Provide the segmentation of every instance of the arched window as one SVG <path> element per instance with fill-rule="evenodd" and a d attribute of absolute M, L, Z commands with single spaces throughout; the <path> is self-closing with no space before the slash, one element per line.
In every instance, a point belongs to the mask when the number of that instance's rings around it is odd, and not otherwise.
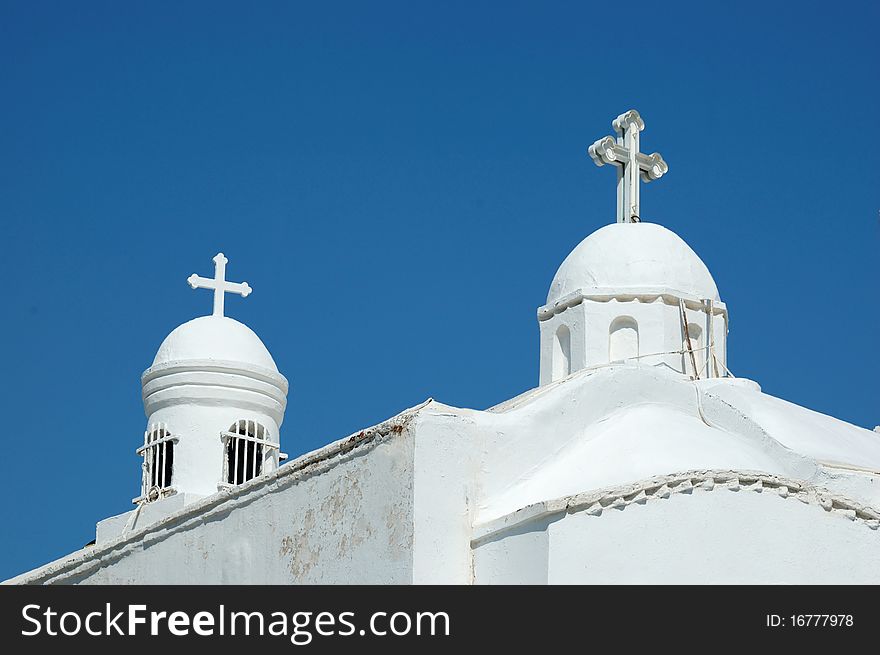
<path fill-rule="evenodd" d="M 165 495 L 172 489 L 172 485 L 174 461 L 174 446 L 177 441 L 177 437 L 173 436 L 165 423 L 157 423 L 151 425 L 144 435 L 144 445 L 136 452 L 144 457 L 142 483 L 142 494 L 135 502 L 148 502 L 156 500 Z"/>
<path fill-rule="evenodd" d="M 564 325 L 560 325 L 557 330 L 554 338 L 554 342 L 552 360 L 552 380 L 554 381 L 567 376 L 571 373 L 571 334 L 569 328 Z"/>
<path fill-rule="evenodd" d="M 224 465 L 223 482 L 228 485 L 237 485 L 254 478 L 264 472 L 267 464 L 273 464 L 272 468 L 277 468 L 278 462 L 278 444 L 271 441 L 267 430 L 260 424 L 252 420 L 241 419 L 237 421 L 225 432 L 220 435 L 224 445 Z"/>
<path fill-rule="evenodd" d="M 623 316 L 615 319 L 611 324 L 609 331 L 609 360 L 611 362 L 637 358 L 639 354 L 639 344 L 638 323 L 631 317 L 627 316 Z"/>

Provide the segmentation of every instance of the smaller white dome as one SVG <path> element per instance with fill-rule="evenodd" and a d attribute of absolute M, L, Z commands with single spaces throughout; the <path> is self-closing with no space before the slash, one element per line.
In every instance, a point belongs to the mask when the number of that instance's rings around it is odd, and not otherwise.
<path fill-rule="evenodd" d="M 547 304 L 552 304 L 568 294 L 581 290 L 586 294 L 613 295 L 643 290 L 666 289 L 684 293 L 697 298 L 720 300 L 715 282 L 704 263 L 679 236 L 661 225 L 649 223 L 614 223 L 601 228 L 584 239 L 566 258 L 555 275 L 548 294 Z"/>
<path fill-rule="evenodd" d="M 179 326 L 171 332 L 161 344 L 153 362 L 153 366 L 173 362 L 192 360 L 213 360 L 245 363 L 278 372 L 277 367 L 271 355 L 259 337 L 247 326 L 229 317 L 205 316 L 191 320 Z"/>

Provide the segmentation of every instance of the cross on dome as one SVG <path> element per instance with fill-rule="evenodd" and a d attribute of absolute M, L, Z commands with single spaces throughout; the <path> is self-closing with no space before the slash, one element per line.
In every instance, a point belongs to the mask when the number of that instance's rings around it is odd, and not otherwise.
<path fill-rule="evenodd" d="M 225 270 L 228 260 L 221 251 L 212 259 L 215 263 L 215 277 L 211 279 L 202 277 L 194 273 L 186 280 L 193 289 L 206 288 L 214 290 L 214 297 L 213 316 L 224 317 L 224 301 L 226 292 L 235 293 L 245 297 L 251 293 L 252 289 L 247 282 L 238 283 L 226 282 L 225 277 Z"/>
<path fill-rule="evenodd" d="M 598 140 L 589 147 L 588 153 L 598 167 L 607 163 L 617 166 L 617 223 L 639 222 L 639 179 L 648 182 L 659 178 L 668 171 L 668 166 L 659 153 L 648 155 L 639 152 L 639 134 L 645 127 L 645 123 L 636 110 L 630 110 L 619 116 L 611 123 L 618 137 L 607 136 Z"/>

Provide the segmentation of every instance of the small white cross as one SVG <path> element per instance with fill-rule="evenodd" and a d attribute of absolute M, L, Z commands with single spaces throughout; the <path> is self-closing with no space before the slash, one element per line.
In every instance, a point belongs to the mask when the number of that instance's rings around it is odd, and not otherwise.
<path fill-rule="evenodd" d="M 248 296 L 253 289 L 246 282 L 238 283 L 226 282 L 225 277 L 225 270 L 228 260 L 222 253 L 218 253 L 213 259 L 215 263 L 215 277 L 211 279 L 202 277 L 194 273 L 186 280 L 193 289 L 202 288 L 214 289 L 214 300 L 213 315 L 223 317 L 224 313 L 224 301 L 226 292 L 236 293 L 244 297 Z"/>
<path fill-rule="evenodd" d="M 618 167 L 617 176 L 617 223 L 639 222 L 639 179 L 648 182 L 658 179 L 668 171 L 668 166 L 659 153 L 645 155 L 639 152 L 639 133 L 646 127 L 637 110 L 630 110 L 616 118 L 612 123 L 617 137 L 607 136 L 596 141 L 588 150 L 590 156 L 597 165 L 612 164 Z"/>

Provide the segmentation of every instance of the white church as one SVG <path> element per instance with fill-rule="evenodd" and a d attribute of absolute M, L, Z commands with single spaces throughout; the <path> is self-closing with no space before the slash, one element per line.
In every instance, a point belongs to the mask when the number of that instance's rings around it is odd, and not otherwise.
<path fill-rule="evenodd" d="M 586 237 L 562 263 L 537 314 L 540 342 L 540 385 L 489 410 L 460 409 L 432 400 L 287 463 L 279 439 L 289 384 L 255 332 L 223 314 L 224 293 L 250 294 L 249 285 L 225 281 L 226 257 L 215 256 L 215 278 L 189 277 L 190 286 L 214 290 L 214 314 L 186 322 L 167 335 L 141 379 L 146 423 L 143 443 L 131 444 L 144 464 L 132 511 L 99 521 L 94 544 L 6 582 L 16 584 L 448 583 L 452 584 L 679 583 L 880 583 L 880 434 L 764 394 L 757 382 L 732 376 L 727 363 L 728 310 L 706 265 L 677 234 L 639 218 L 639 184 L 660 178 L 668 169 L 660 154 L 644 155 L 638 145 L 644 122 L 635 110 L 613 120 L 614 135 L 598 140 L 588 151 L 596 164 L 617 167 L 617 220 Z"/>

